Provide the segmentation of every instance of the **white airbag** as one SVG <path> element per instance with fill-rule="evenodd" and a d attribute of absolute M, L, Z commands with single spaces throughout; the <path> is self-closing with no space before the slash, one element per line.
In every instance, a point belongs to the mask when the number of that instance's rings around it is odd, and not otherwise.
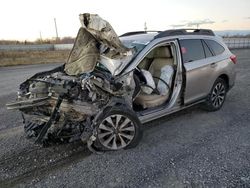
<path fill-rule="evenodd" d="M 173 67 L 169 65 L 165 65 L 163 68 L 162 66 L 160 78 L 165 81 L 168 85 L 168 86 L 164 83 L 160 80 L 159 80 L 157 85 L 157 89 L 160 93 L 162 95 L 168 95 L 169 93 L 169 88 L 167 87 L 172 85 L 171 84 L 174 71 Z"/>
<path fill-rule="evenodd" d="M 141 69 L 141 73 L 142 73 L 146 80 L 146 84 L 149 86 L 150 86 L 150 87 L 144 86 L 141 87 L 143 88 L 141 88 L 143 92 L 147 94 L 150 94 L 154 91 L 152 90 L 156 88 L 154 80 L 150 72 L 143 69 Z M 151 87 L 152 87 L 153 88 L 149 88 Z"/>

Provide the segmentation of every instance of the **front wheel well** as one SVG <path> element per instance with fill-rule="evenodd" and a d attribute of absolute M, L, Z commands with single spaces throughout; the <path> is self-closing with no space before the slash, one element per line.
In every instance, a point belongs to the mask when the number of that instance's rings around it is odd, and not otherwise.
<path fill-rule="evenodd" d="M 227 85 L 227 91 L 229 88 L 229 77 L 225 74 L 223 74 L 218 77 L 219 78 L 223 79 L 226 83 Z"/>

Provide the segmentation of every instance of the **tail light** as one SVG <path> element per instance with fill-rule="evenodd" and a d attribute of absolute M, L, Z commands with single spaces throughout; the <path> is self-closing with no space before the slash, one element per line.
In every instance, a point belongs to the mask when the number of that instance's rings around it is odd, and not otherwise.
<path fill-rule="evenodd" d="M 237 59 L 236 55 L 231 55 L 233 56 L 230 56 L 231 61 L 235 64 L 237 63 Z"/>

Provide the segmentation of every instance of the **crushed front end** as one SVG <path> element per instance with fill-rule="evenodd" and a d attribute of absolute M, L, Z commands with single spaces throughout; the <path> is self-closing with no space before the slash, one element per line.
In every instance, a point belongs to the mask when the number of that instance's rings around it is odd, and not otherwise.
<path fill-rule="evenodd" d="M 52 70 L 38 73 L 33 76 L 20 85 L 17 99 L 15 102 L 7 104 L 7 109 L 14 110 L 21 110 L 24 124 L 24 128 L 27 138 L 33 138 L 36 143 L 40 143 L 46 145 L 57 142 L 71 142 L 80 139 L 85 142 L 89 141 L 95 137 L 95 127 L 101 114 L 109 107 L 112 107 L 116 102 L 132 106 L 132 96 L 134 92 L 135 85 L 132 72 L 121 77 L 115 76 L 117 70 L 132 58 L 132 52 L 121 44 L 117 36 L 109 24 L 96 15 L 84 14 L 79 16 L 86 26 L 80 28 L 75 43 L 68 60 L 65 64 Z"/>
<path fill-rule="evenodd" d="M 80 76 L 69 76 L 63 72 L 63 66 L 51 71 L 40 73 L 32 77 L 20 85 L 20 89 L 18 93 L 18 97 L 16 102 L 7 104 L 7 109 L 18 109 L 22 112 L 25 132 L 28 138 L 34 138 L 37 143 L 48 144 L 54 142 L 69 142 L 81 139 L 86 142 L 93 134 L 93 133 L 98 117 L 106 107 L 114 105 L 112 103 L 117 99 L 123 100 L 129 105 L 129 101 L 132 101 L 133 85 L 134 87 L 133 79 L 129 79 L 129 75 L 125 80 L 115 81 L 114 79 L 110 74 L 97 68 L 90 74 L 83 74 Z"/>

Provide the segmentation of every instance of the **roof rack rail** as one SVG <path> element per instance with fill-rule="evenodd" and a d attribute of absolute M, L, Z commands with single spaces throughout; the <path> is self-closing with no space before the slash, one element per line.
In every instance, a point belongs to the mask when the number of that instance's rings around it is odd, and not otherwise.
<path fill-rule="evenodd" d="M 212 30 L 208 29 L 172 29 L 174 30 L 169 30 L 163 31 L 154 37 L 156 40 L 156 38 L 160 38 L 168 36 L 185 35 L 204 35 L 215 36 L 214 32 Z"/>
<path fill-rule="evenodd" d="M 157 31 L 152 30 L 148 31 L 138 31 L 128 32 L 121 35 L 119 37 L 129 36 L 134 35 L 140 34 L 155 33 L 161 33 L 161 31 Z"/>

